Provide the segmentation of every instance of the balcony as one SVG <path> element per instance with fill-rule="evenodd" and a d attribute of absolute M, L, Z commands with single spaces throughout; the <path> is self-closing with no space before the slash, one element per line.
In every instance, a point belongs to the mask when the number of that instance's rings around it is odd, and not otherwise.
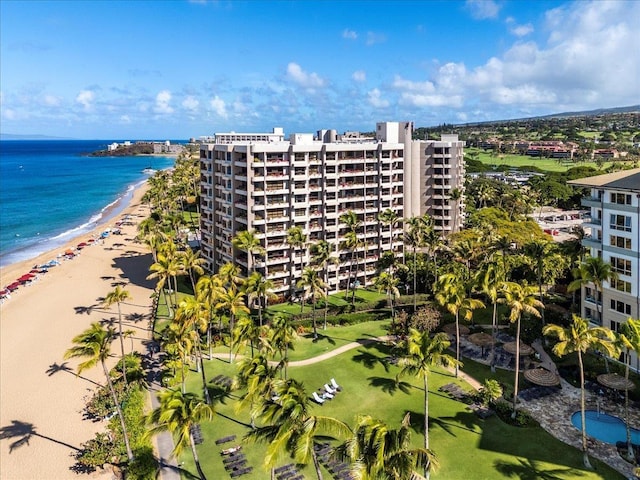
<path fill-rule="evenodd" d="M 586 197 L 581 199 L 581 205 L 587 207 L 601 207 L 602 205 L 602 200 L 596 197 Z"/>
<path fill-rule="evenodd" d="M 584 237 L 582 240 L 582 244 L 585 248 L 589 248 L 602 249 L 602 240 L 599 240 L 595 238 L 588 236 L 589 237 Z"/>

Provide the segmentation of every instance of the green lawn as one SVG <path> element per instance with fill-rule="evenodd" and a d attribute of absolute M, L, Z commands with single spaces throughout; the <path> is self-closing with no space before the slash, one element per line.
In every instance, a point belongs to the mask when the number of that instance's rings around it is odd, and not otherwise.
<path fill-rule="evenodd" d="M 585 479 L 622 479 L 620 475 L 597 461 L 593 462 L 597 470 L 593 472 L 583 470 L 581 452 L 555 439 L 540 428 L 521 429 L 509 426 L 496 417 L 481 421 L 462 404 L 437 391 L 439 386 L 456 380 L 448 372 L 434 371 L 430 378 L 430 446 L 439 457 L 441 467 L 431 478 L 447 480 L 529 478 L 570 479 L 579 477 Z M 422 394 L 419 380 L 405 377 L 399 386 L 394 379 L 399 369 L 382 361 L 389 354 L 388 347 L 382 344 L 373 344 L 355 349 L 314 365 L 289 368 L 289 375 L 303 382 L 310 393 L 334 377 L 343 388 L 337 397 L 321 406 L 314 406 L 314 412 L 335 417 L 353 425 L 356 413 L 368 414 L 384 420 L 396 429 L 406 412 L 411 412 L 411 421 L 414 428 L 412 442 L 416 447 L 422 444 Z M 207 477 L 217 479 L 230 478 L 224 470 L 220 453 L 221 447 L 214 444 L 215 439 L 232 434 L 237 435 L 239 444 L 248 427 L 249 413 L 235 410 L 236 393 L 227 394 L 217 390 L 219 401 L 216 406 L 217 415 L 214 420 L 201 426 L 205 442 L 197 448 Z M 245 444 L 243 450 L 254 469 L 252 473 L 241 478 L 248 480 L 262 480 L 270 476 L 262 467 L 265 446 L 261 444 Z M 369 324 L 363 332 L 351 327 L 337 327 L 326 333 L 335 343 L 363 335 L 374 334 L 375 329 Z M 219 374 L 233 376 L 235 367 L 224 360 L 212 360 L 206 364 L 207 377 L 211 378 Z M 186 449 L 180 460 L 188 474 L 185 479 L 197 474 L 190 453 Z M 188 388 L 193 391 L 201 391 L 200 375 L 191 371 Z M 467 363 L 465 371 L 487 377 L 487 367 Z M 306 339 L 297 344 L 296 350 L 303 358 L 305 349 L 317 347 Z M 310 466 L 300 470 L 309 479 L 316 477 Z M 290 463 L 284 457 L 279 464 Z M 470 388 L 461 381 L 457 381 L 465 388 Z M 324 471 L 327 480 L 333 477 Z"/>
<path fill-rule="evenodd" d="M 296 302 L 288 302 L 269 306 L 266 310 L 266 314 L 284 313 L 293 315 L 303 313 L 309 314 L 312 313 L 312 304 L 307 304 L 301 309 L 300 303 Z M 365 303 L 372 303 L 386 300 L 385 295 L 376 291 L 365 289 L 357 289 L 354 304 Z M 330 308 L 339 308 L 351 305 L 352 297 L 351 292 L 345 300 L 345 291 L 327 296 Z M 317 307 L 317 315 L 320 319 L 323 314 L 323 308 Z"/>
<path fill-rule="evenodd" d="M 479 160 L 484 164 L 492 166 L 506 165 L 510 167 L 520 167 L 533 166 L 546 171 L 563 172 L 575 166 L 589 166 L 597 168 L 596 162 L 573 162 L 562 159 L 557 159 L 533 157 L 522 155 L 505 154 L 499 156 L 493 156 L 489 153 L 480 151 Z M 611 162 L 604 162 L 603 169 L 611 165 Z"/>

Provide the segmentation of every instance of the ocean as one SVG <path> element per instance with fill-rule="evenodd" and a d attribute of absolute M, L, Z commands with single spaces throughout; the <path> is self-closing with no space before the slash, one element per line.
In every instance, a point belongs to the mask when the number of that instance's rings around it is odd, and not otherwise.
<path fill-rule="evenodd" d="M 130 199 L 134 189 L 144 183 L 150 175 L 141 171 L 148 167 L 158 170 L 174 166 L 175 157 L 147 156 L 117 157 L 91 157 L 86 154 L 104 148 L 115 140 L 1 140 L 0 145 L 0 267 L 32 258 L 62 245 L 74 237 L 92 229 L 100 222 L 105 221 L 118 215 Z"/>

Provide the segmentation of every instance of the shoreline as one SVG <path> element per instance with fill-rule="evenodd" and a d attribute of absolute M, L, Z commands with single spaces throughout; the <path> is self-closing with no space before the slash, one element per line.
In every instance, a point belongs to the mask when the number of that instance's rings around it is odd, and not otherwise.
<path fill-rule="evenodd" d="M 140 202 L 148 187 L 146 183 L 133 191 L 132 197 L 117 215 L 99 222 L 91 231 L 77 234 L 63 245 L 31 259 L 15 263 L 0 270 L 2 286 L 29 271 L 34 264 L 42 264 L 91 237 L 99 234 L 122 218 L 129 216 L 127 221 L 120 226 L 121 235 L 110 234 L 104 240 L 85 247 L 71 260 L 64 260 L 29 285 L 22 286 L 0 305 L 0 428 L 3 433 L 0 439 L 0 478 L 10 480 L 28 480 L 36 478 L 77 479 L 77 474 L 72 470 L 75 460 L 72 455 L 107 426 L 103 420 L 91 421 L 83 416 L 86 402 L 105 381 L 101 367 L 91 368 L 76 376 L 79 359 L 64 360 L 64 352 L 72 346 L 72 339 L 95 322 L 106 324 L 117 323 L 118 311 L 115 306 L 107 309 L 102 306 L 103 297 L 117 285 L 122 285 L 132 297 L 121 304 L 123 328 L 132 333 L 125 343 L 125 352 L 134 351 L 147 353 L 149 348 L 154 282 L 146 279 L 152 258 L 147 247 L 135 241 L 138 223 L 148 217 L 148 207 Z M 108 368 L 114 367 L 120 355 L 119 342 L 113 342 Z M 89 480 L 112 478 L 112 473 L 108 468 L 86 475 Z"/>

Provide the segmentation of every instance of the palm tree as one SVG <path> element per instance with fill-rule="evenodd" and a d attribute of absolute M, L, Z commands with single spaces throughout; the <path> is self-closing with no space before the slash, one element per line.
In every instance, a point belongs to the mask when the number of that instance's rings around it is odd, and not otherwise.
<path fill-rule="evenodd" d="M 255 255 L 263 255 L 267 252 L 263 246 L 262 248 L 261 240 L 258 238 L 256 230 L 252 230 L 248 231 L 241 231 L 237 233 L 232 242 L 235 247 L 240 250 L 247 253 L 249 261 L 248 264 L 248 268 L 250 272 L 255 272 Z"/>
<path fill-rule="evenodd" d="M 559 267 L 563 264 L 563 258 L 555 252 L 555 243 L 546 240 L 534 239 L 524 245 L 524 251 L 525 255 L 532 263 L 537 279 L 540 301 L 543 302 L 543 280 L 550 281 L 546 278 L 552 270 L 549 268 L 549 264 Z M 545 326 L 545 315 L 543 308 L 541 315 L 542 325 Z"/>
<path fill-rule="evenodd" d="M 104 299 L 103 304 L 107 309 L 114 304 L 117 304 L 118 314 L 118 330 L 120 341 L 121 350 L 122 368 L 123 380 L 126 386 L 127 384 L 126 369 L 126 365 L 124 347 L 124 341 L 122 327 L 122 323 L 121 304 L 126 300 L 131 298 L 130 293 L 119 285 L 117 285 L 114 290 L 108 293 Z"/>
<path fill-rule="evenodd" d="M 350 288 L 352 292 L 352 304 L 355 304 L 355 293 L 359 283 L 358 276 L 358 258 L 357 249 L 364 245 L 364 241 L 360 239 L 355 231 L 350 231 L 345 234 L 343 242 L 344 247 L 348 249 L 351 253 L 349 266 L 348 283 L 345 295 L 346 300 Z M 352 277 L 352 270 L 355 261 L 355 273 Z"/>
<path fill-rule="evenodd" d="M 450 367 L 455 365 L 459 362 L 444 352 L 450 347 L 450 342 L 446 333 L 438 333 L 432 338 L 429 331 L 421 332 L 414 328 L 410 328 L 407 340 L 407 354 L 399 359 L 398 364 L 402 368 L 398 376 L 402 376 L 407 374 L 422 378 L 423 382 L 424 396 L 424 450 L 429 450 L 428 416 L 429 412 L 428 405 L 428 379 L 431 368 L 437 366 Z M 425 476 L 428 476 L 428 464 L 425 467 Z"/>
<path fill-rule="evenodd" d="M 384 226 L 389 226 L 389 233 L 390 249 L 393 253 L 393 230 L 396 224 L 399 222 L 400 218 L 395 211 L 390 208 L 388 208 L 383 211 L 379 213 L 377 218 L 380 223 Z"/>
<path fill-rule="evenodd" d="M 129 462 L 133 461 L 133 454 L 129 442 L 128 434 L 121 406 L 116 393 L 106 364 L 106 360 L 110 355 L 110 346 L 116 333 L 112 328 L 105 329 L 99 323 L 95 322 L 85 331 L 73 338 L 74 346 L 67 350 L 64 355 L 64 359 L 75 358 L 82 358 L 86 359 L 77 366 L 77 375 L 88 369 L 94 367 L 99 361 L 102 366 L 110 393 L 120 421 L 127 454 Z"/>
<path fill-rule="evenodd" d="M 392 325 L 395 324 L 394 298 L 395 300 L 401 295 L 397 286 L 399 283 L 399 279 L 392 274 L 387 272 L 382 272 L 378 277 L 374 279 L 374 284 L 380 293 L 384 292 L 387 295 L 389 304 L 391 309 Z"/>
<path fill-rule="evenodd" d="M 284 378 L 286 379 L 287 377 L 288 351 L 293 349 L 295 340 L 297 339 L 297 334 L 295 329 L 287 318 L 281 315 L 276 315 L 273 319 L 271 325 L 271 332 L 270 343 L 280 354 L 283 367 Z"/>
<path fill-rule="evenodd" d="M 192 288 L 195 294 L 196 281 L 195 277 L 205 274 L 202 265 L 206 264 L 206 260 L 200 257 L 200 251 L 195 252 L 190 248 L 188 248 L 180 253 L 179 258 L 180 267 L 183 272 L 187 273 L 191 282 Z"/>
<path fill-rule="evenodd" d="M 406 220 L 408 228 L 404 236 L 405 243 L 411 246 L 413 251 L 413 285 L 414 313 L 417 309 L 417 265 L 418 261 L 417 256 L 417 249 L 425 245 L 425 237 L 432 224 L 431 220 L 426 213 L 425 215 L 421 216 L 412 217 Z"/>
<path fill-rule="evenodd" d="M 346 458 L 352 463 L 351 476 L 357 480 L 401 480 L 411 478 L 419 478 L 416 471 L 423 468 L 428 472 L 433 471 L 437 465 L 436 455 L 430 450 L 422 448 L 411 448 L 411 436 L 410 413 L 407 412 L 398 430 L 391 429 L 383 422 L 366 415 L 357 416 L 356 426 L 350 438 L 337 448 L 337 455 L 342 458 Z"/>
<path fill-rule="evenodd" d="M 192 297 L 188 297 L 181 302 L 176 313 L 176 322 L 185 324 L 186 328 L 193 332 L 192 339 L 193 337 L 197 365 L 201 375 L 203 389 L 205 396 L 206 403 L 209 405 L 210 401 L 206 378 L 201 345 L 201 333 L 207 330 L 209 322 L 209 316 L 208 309 L 205 304 Z"/>
<path fill-rule="evenodd" d="M 602 325 L 602 303 L 603 283 L 615 280 L 618 276 L 609 263 L 605 262 L 601 257 L 588 257 L 578 268 L 578 278 L 570 283 L 568 287 L 568 291 L 572 291 L 580 289 L 581 287 L 590 283 L 594 285 L 596 292 L 596 296 L 595 301 L 598 314 L 597 324 Z"/>
<path fill-rule="evenodd" d="M 274 287 L 273 281 L 265 277 L 259 271 L 254 271 L 247 279 L 245 283 L 245 292 L 249 301 L 256 301 L 258 308 L 259 325 L 263 326 L 262 309 L 267 307 L 270 299 L 274 299 L 278 297 L 271 291 Z"/>
<path fill-rule="evenodd" d="M 198 473 L 201 480 L 207 480 L 200 464 L 192 432 L 193 426 L 204 421 L 210 421 L 215 413 L 213 407 L 204 402 L 192 393 L 183 393 L 179 390 L 170 390 L 159 392 L 158 397 L 160 405 L 149 414 L 147 421 L 152 426 L 148 433 L 150 435 L 166 431 L 170 432 L 174 438 L 175 446 L 172 455 L 179 456 L 185 446 L 189 445 L 191 450 Z"/>
<path fill-rule="evenodd" d="M 328 291 L 329 287 L 328 282 L 328 264 L 335 264 L 339 263 L 339 259 L 332 254 L 334 250 L 334 246 L 325 240 L 321 240 L 311 245 L 311 265 L 322 268 L 323 274 L 323 280 L 325 284 L 325 297 L 328 297 Z M 329 304 L 326 300 L 324 311 L 324 328 L 326 331 L 327 323 L 328 308 Z"/>
<path fill-rule="evenodd" d="M 263 399 L 272 397 L 273 382 L 274 382 L 278 368 L 270 366 L 267 355 L 259 354 L 252 358 L 244 357 L 239 360 L 237 367 L 237 373 L 234 379 L 234 390 L 246 388 L 246 392 L 241 398 L 236 405 L 236 410 L 239 411 L 248 408 L 251 416 L 251 427 L 255 428 L 255 416 L 254 405 L 261 402 Z"/>
<path fill-rule="evenodd" d="M 308 267 L 304 269 L 301 279 L 297 282 L 297 288 L 304 288 L 303 301 L 302 306 L 304 306 L 304 301 L 309 294 L 312 300 L 312 315 L 313 337 L 314 341 L 317 340 L 316 309 L 317 298 L 324 298 L 326 285 L 318 275 L 318 273 L 313 267 Z"/>
<path fill-rule="evenodd" d="M 355 281 L 352 283 L 352 270 L 357 248 L 359 247 L 361 242 L 358 237 L 357 232 L 361 225 L 361 221 L 359 219 L 357 214 L 352 210 L 350 210 L 339 216 L 339 221 L 347 226 L 348 230 L 344 237 L 344 246 L 351 251 L 351 256 L 350 260 L 347 287 L 345 294 L 345 300 L 347 297 L 350 289 L 353 283 L 355 293 Z M 357 277 L 357 267 L 356 269 L 356 279 Z"/>
<path fill-rule="evenodd" d="M 227 262 L 218 269 L 216 276 L 220 280 L 220 284 L 226 288 L 232 288 L 238 291 L 239 287 L 245 282 L 241 276 L 241 271 L 239 266 L 231 262 Z"/>
<path fill-rule="evenodd" d="M 292 262 L 290 270 L 291 273 L 290 280 L 291 289 L 294 286 L 293 275 L 295 267 L 295 258 L 297 249 L 301 249 L 307 244 L 307 237 L 304 233 L 302 228 L 298 226 L 293 226 L 287 230 L 287 234 L 286 243 L 291 247 L 291 260 Z M 303 271 L 304 254 L 300 251 L 300 271 Z"/>
<path fill-rule="evenodd" d="M 148 269 L 152 272 L 147 277 L 147 279 L 159 279 L 155 288 L 163 294 L 168 310 L 169 317 L 173 317 L 173 309 L 172 304 L 177 304 L 177 283 L 175 280 L 178 274 L 179 266 L 174 256 L 170 254 L 158 253 L 156 262 L 152 264 Z M 167 285 L 174 290 L 174 298 L 173 303 L 167 295 L 165 288 Z M 171 283 L 172 278 L 175 284 L 172 288 Z"/>
<path fill-rule="evenodd" d="M 490 299 L 492 306 L 492 336 L 493 340 L 492 347 L 492 352 L 491 371 L 495 373 L 495 347 L 497 331 L 497 306 L 500 293 L 503 285 L 506 280 L 503 269 L 498 263 L 493 261 L 483 263 L 477 273 L 476 278 L 476 284 L 480 286 L 481 291 Z"/>
<path fill-rule="evenodd" d="M 516 410 L 518 390 L 520 362 L 520 342 L 521 318 L 523 313 L 529 314 L 539 318 L 541 316 L 538 310 L 544 308 L 542 302 L 535 298 L 535 288 L 526 284 L 522 285 L 514 282 L 504 282 L 502 290 L 503 298 L 498 300 L 510 307 L 510 314 L 509 318 L 511 323 L 517 322 L 516 330 L 515 377 L 513 400 L 513 409 L 512 418 L 516 417 Z"/>
<path fill-rule="evenodd" d="M 213 324 L 213 317 L 216 310 L 215 306 L 218 302 L 219 296 L 224 293 L 224 289 L 218 276 L 203 275 L 198 280 L 195 291 L 196 299 L 200 302 L 206 305 L 209 316 L 207 330 L 207 344 L 209 348 L 209 359 L 212 359 L 212 343 L 211 332 Z"/>
<path fill-rule="evenodd" d="M 248 316 L 241 316 L 237 321 L 234 329 L 232 333 L 237 350 L 239 351 L 244 348 L 249 344 L 251 353 L 251 359 L 254 355 L 254 346 L 257 346 L 260 334 L 260 329 L 254 323 L 253 319 Z"/>
<path fill-rule="evenodd" d="M 624 350 L 625 368 L 625 378 L 627 385 L 629 381 L 630 360 L 631 362 L 630 351 L 634 351 L 636 355 L 640 355 L 640 319 L 635 319 L 629 318 L 626 322 L 621 325 L 616 335 L 615 343 L 618 350 Z M 628 386 L 625 390 L 625 418 L 627 446 L 627 457 L 629 461 L 633 462 L 635 458 L 631 440 L 631 435 L 629 417 L 629 403 Z"/>
<path fill-rule="evenodd" d="M 601 327 L 590 327 L 588 321 L 574 314 L 572 325 L 566 328 L 553 324 L 546 325 L 543 330 L 543 335 L 556 337 L 559 341 L 553 347 L 553 353 L 560 357 L 573 353 L 577 353 L 580 372 L 581 406 L 582 440 L 583 460 L 586 468 L 592 469 L 588 456 L 587 438 L 586 433 L 585 400 L 584 374 L 583 355 L 589 350 L 596 350 L 608 355 L 614 355 L 616 350 L 613 343 L 614 335 L 611 330 Z"/>
<path fill-rule="evenodd" d="M 336 419 L 324 416 L 311 415 L 311 406 L 309 396 L 305 390 L 303 384 L 293 379 L 287 380 L 278 380 L 274 382 L 272 398 L 264 398 L 260 405 L 256 406 L 258 415 L 264 425 L 251 430 L 246 436 L 249 440 L 270 442 L 265 455 L 264 465 L 272 468 L 283 454 L 288 453 L 297 463 L 304 464 L 313 463 L 319 480 L 323 478 L 314 447 L 315 439 L 320 436 L 338 438 L 348 438 L 352 432 L 347 425 Z"/>
<path fill-rule="evenodd" d="M 459 188 L 455 188 L 450 191 L 449 198 L 454 203 L 453 208 L 454 215 L 453 218 L 453 231 L 455 232 L 458 228 L 458 216 L 460 209 L 460 201 L 463 197 L 463 190 Z"/>
<path fill-rule="evenodd" d="M 467 288 L 457 275 L 453 274 L 445 274 L 440 276 L 434 287 L 436 301 L 441 305 L 445 307 L 449 312 L 455 316 L 456 332 L 456 356 L 455 375 L 457 379 L 459 374 L 460 352 L 459 318 L 461 313 L 465 320 L 470 320 L 473 314 L 473 310 L 480 308 L 484 308 L 484 304 L 479 300 L 471 298 L 466 296 Z"/>
<path fill-rule="evenodd" d="M 231 287 L 223 290 L 218 299 L 218 303 L 216 305 L 215 309 L 226 310 L 230 316 L 229 324 L 230 352 L 230 363 L 233 363 L 233 335 L 235 320 L 238 315 L 244 313 L 248 314 L 250 311 L 246 306 L 244 300 L 245 292 L 236 291 L 234 287 Z"/>

